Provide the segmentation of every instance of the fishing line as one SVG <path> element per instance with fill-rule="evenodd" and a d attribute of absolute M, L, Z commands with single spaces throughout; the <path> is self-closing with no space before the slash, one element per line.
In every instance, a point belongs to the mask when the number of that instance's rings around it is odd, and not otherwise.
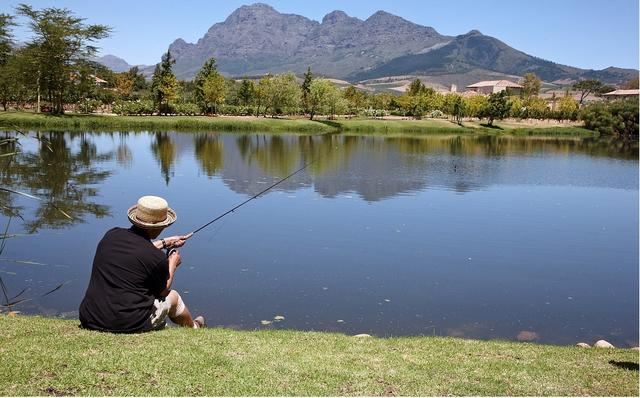
<path fill-rule="evenodd" d="M 257 198 L 271 189 L 297 174 L 307 168 L 313 161 L 303 165 L 303 166 L 287 176 L 266 188 L 250 198 L 239 204 L 227 211 L 216 217 L 210 221 L 193 231 L 186 235 L 187 239 L 196 233 L 207 227 L 220 219 L 236 210 L 247 203 Z"/>

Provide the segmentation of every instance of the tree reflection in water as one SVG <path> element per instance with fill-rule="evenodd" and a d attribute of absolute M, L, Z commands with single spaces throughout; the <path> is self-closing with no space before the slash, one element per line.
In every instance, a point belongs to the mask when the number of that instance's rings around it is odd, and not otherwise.
<path fill-rule="evenodd" d="M 195 145 L 195 156 L 199 163 L 200 168 L 208 177 L 212 177 L 223 168 L 224 160 L 224 147 L 223 142 L 219 139 L 218 135 L 200 134 L 195 137 L 194 143 Z"/>
<path fill-rule="evenodd" d="M 98 196 L 98 190 L 95 186 L 104 182 L 111 172 L 97 169 L 94 162 L 104 162 L 113 158 L 113 152 L 98 153 L 96 146 L 85 133 L 43 133 L 39 138 L 38 149 L 33 152 L 19 152 L 9 162 L 5 163 L 0 171 L 0 176 L 3 186 L 30 194 L 42 200 L 35 202 L 34 216 L 24 220 L 26 232 L 34 233 L 43 228 L 64 228 L 83 221 L 88 214 L 100 218 L 110 215 L 108 206 L 96 203 L 94 199 Z M 3 193 L 1 197 L 3 212 L 7 215 L 22 211 L 24 207 L 17 206 L 15 195 Z M 2 147 L 0 153 L 8 153 L 8 148 Z M 77 150 L 70 147 L 77 139 Z"/>
<path fill-rule="evenodd" d="M 177 158 L 177 151 L 174 143 L 167 132 L 156 132 L 150 147 L 153 154 L 160 166 L 160 170 L 168 187 L 170 179 L 173 175 L 173 165 Z"/>

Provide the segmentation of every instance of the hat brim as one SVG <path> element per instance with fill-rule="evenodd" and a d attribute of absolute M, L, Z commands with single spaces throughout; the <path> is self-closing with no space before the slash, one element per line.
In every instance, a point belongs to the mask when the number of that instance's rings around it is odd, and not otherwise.
<path fill-rule="evenodd" d="M 131 206 L 128 211 L 128 218 L 131 223 L 136 226 L 144 228 L 164 228 L 169 226 L 177 220 L 177 216 L 174 210 L 170 208 L 167 209 L 167 218 L 160 222 L 154 223 L 150 223 L 142 221 L 137 219 L 136 214 L 137 205 Z"/>

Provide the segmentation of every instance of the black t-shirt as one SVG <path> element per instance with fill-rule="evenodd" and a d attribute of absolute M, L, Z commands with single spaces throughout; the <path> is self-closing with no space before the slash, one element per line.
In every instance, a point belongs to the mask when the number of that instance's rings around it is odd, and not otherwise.
<path fill-rule="evenodd" d="M 147 331 L 151 329 L 150 316 L 154 301 L 165 289 L 169 275 L 168 260 L 163 251 L 156 248 L 143 234 L 139 229 L 133 227 L 129 229 L 115 228 L 108 231 L 99 243 L 95 255 L 89 285 L 79 309 L 79 315 L 82 326 L 86 328 L 103 331 L 129 333 Z"/>

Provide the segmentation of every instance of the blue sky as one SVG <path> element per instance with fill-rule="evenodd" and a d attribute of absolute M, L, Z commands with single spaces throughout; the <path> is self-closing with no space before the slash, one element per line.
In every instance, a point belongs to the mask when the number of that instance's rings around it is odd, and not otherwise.
<path fill-rule="evenodd" d="M 584 68 L 601 69 L 610 66 L 639 68 L 638 16 L 639 12 L 638 0 L 489 0 L 480 1 L 464 0 L 451 1 L 413 0 L 378 1 L 314 1 L 274 0 L 263 1 L 282 13 L 294 13 L 319 21 L 326 14 L 337 9 L 364 20 L 378 10 L 384 10 L 419 24 L 433 27 L 442 34 L 449 35 L 463 34 L 473 29 L 497 38 L 511 46 L 532 55 L 560 63 Z M 202 37 L 212 24 L 223 21 L 236 8 L 254 2 L 229 0 L 223 1 L 185 0 L 181 2 L 162 0 L 112 0 L 108 2 L 83 0 L 2 0 L 0 12 L 13 13 L 15 5 L 24 2 L 37 8 L 52 7 L 67 7 L 91 23 L 107 24 L 113 28 L 113 36 L 100 42 L 101 54 L 113 54 L 123 58 L 131 64 L 155 64 L 172 41 L 180 37 L 191 43 Z M 17 30 L 16 38 L 24 40 L 27 36 L 24 30 Z"/>

